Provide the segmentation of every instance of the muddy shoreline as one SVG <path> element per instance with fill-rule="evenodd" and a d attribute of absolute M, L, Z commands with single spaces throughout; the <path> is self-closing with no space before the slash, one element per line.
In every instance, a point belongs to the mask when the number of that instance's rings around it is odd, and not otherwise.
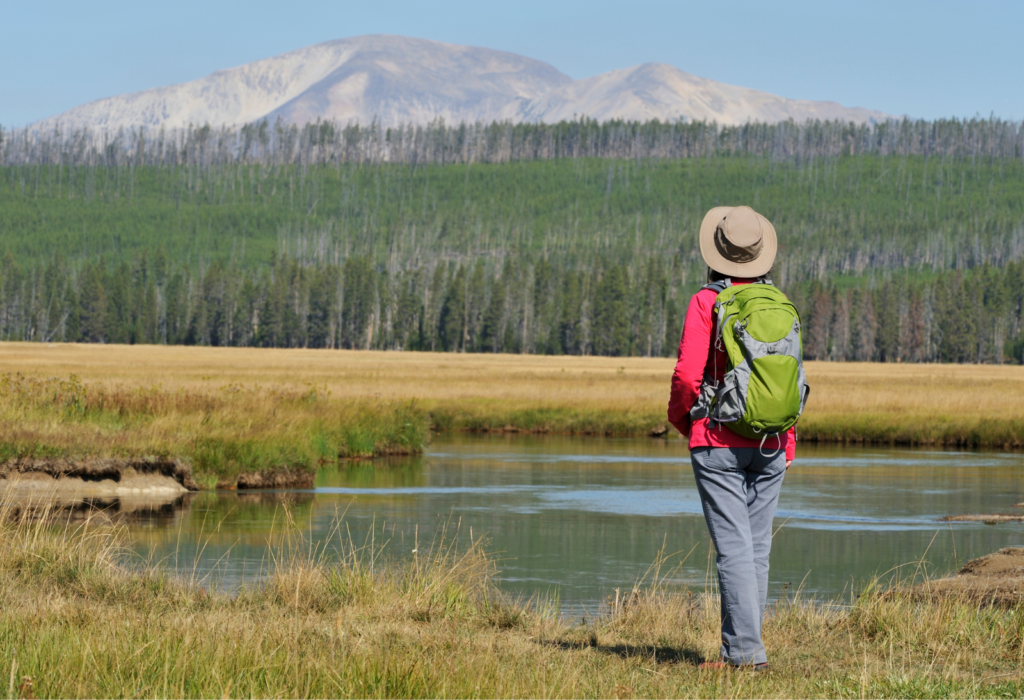
<path fill-rule="evenodd" d="M 180 460 L 153 458 L 128 459 L 120 458 L 89 458 L 79 459 L 57 458 L 19 458 L 0 463 L 0 495 L 21 500 L 28 498 L 126 498 L 153 495 L 176 495 L 203 490 L 194 478 L 190 465 Z M 313 487 L 315 474 L 305 470 L 279 468 L 262 472 L 244 472 L 230 479 L 221 479 L 216 482 L 215 490 L 304 489 Z"/>

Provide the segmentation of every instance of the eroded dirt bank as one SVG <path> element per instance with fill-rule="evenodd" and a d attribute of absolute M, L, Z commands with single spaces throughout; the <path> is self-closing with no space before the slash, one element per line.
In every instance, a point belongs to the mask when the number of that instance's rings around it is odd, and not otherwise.
<path fill-rule="evenodd" d="M 151 458 L 135 459 L 103 458 L 70 459 L 62 458 L 20 458 L 0 464 L 0 493 L 20 499 L 32 496 L 55 498 L 127 498 L 151 495 L 176 495 L 189 491 L 201 490 L 188 464 L 180 461 Z M 242 473 L 235 477 L 218 481 L 215 488 L 230 490 L 312 488 L 314 484 L 314 472 L 296 469 L 279 468 L 267 471 Z"/>
<path fill-rule="evenodd" d="M 0 491 L 12 493 L 48 495 L 56 497 L 64 495 L 87 496 L 105 498 L 139 496 L 147 494 L 176 494 L 200 489 L 187 465 L 179 461 L 154 458 L 132 459 L 102 458 L 69 459 L 65 458 L 19 458 L 0 464 Z"/>
<path fill-rule="evenodd" d="M 954 596 L 966 598 L 983 605 L 992 605 L 1002 607 L 1010 607 L 1024 602 L 1024 547 L 1006 547 L 996 552 L 970 561 L 955 575 L 950 577 L 928 582 L 917 587 L 918 592 L 928 597 L 943 597 Z"/>

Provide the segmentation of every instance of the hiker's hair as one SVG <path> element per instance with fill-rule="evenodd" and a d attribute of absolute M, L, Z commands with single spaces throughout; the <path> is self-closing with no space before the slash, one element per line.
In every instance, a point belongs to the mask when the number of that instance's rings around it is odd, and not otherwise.
<path fill-rule="evenodd" d="M 712 283 L 724 280 L 730 277 L 709 267 L 707 269 L 707 283 Z M 771 277 L 771 270 L 758 277 L 758 279 L 769 278 Z"/>
<path fill-rule="evenodd" d="M 721 281 L 729 277 L 709 267 L 707 269 L 707 283 L 712 283 L 716 282 Z"/>

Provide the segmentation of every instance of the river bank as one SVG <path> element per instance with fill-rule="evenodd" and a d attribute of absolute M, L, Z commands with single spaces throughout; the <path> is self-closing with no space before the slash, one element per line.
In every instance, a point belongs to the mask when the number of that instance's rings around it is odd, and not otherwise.
<path fill-rule="evenodd" d="M 21 374 L 1 374 L 0 379 L 0 488 L 44 488 L 48 478 L 53 488 L 66 479 L 86 479 L 96 488 L 104 481 L 115 491 L 126 476 L 157 474 L 177 481 L 184 489 L 215 488 L 311 487 L 316 468 L 342 459 L 418 453 L 428 439 L 428 416 L 411 402 L 364 400 L 350 401 L 332 399 L 325 391 L 311 385 L 305 389 L 223 386 L 204 391 L 190 388 L 133 387 L 122 384 L 85 383 L 76 375 L 38 378 Z"/>
<path fill-rule="evenodd" d="M 481 542 L 467 543 L 464 533 L 450 533 L 402 552 L 345 546 L 338 537 L 337 557 L 318 556 L 295 532 L 274 563 L 277 570 L 261 585 L 248 587 L 233 595 L 212 592 L 203 580 L 173 578 L 125 555 L 124 529 L 92 526 L 51 527 L 42 522 L 5 521 L 0 526 L 0 652 L 11 693 L 21 697 L 226 696 L 489 697 L 538 696 L 572 697 L 737 696 L 760 697 L 915 696 L 1017 697 L 1023 690 L 1021 608 L 980 607 L 955 596 L 922 602 L 913 595 L 869 585 L 843 606 L 788 599 L 772 607 L 763 631 L 773 667 L 770 673 L 703 671 L 697 664 L 717 655 L 718 611 L 715 597 L 666 585 L 655 569 L 632 591 L 625 591 L 602 610 L 566 620 L 545 600 L 517 601 L 495 589 L 495 564 Z"/>
<path fill-rule="evenodd" d="M 80 465 L 88 460 L 167 461 L 188 469 L 199 488 L 308 487 L 317 468 L 340 459 L 418 453 L 430 440 L 430 431 L 522 432 L 681 438 L 664 420 L 672 362 L 663 358 L 563 357 L 233 348 L 0 343 L 0 472 L 24 474 L 28 465 L 68 463 Z M 812 442 L 1012 449 L 1024 448 L 1024 367 L 826 363 L 806 363 L 812 396 L 799 427 L 799 439 Z"/>

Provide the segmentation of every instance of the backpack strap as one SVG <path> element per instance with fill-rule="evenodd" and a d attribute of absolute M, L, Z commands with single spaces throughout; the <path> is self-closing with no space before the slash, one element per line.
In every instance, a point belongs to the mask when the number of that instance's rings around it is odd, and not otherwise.
<path fill-rule="evenodd" d="M 718 384 L 713 375 L 705 372 L 697 400 L 690 413 L 691 419 L 697 419 L 709 416 L 712 400 L 717 392 Z M 703 285 L 702 290 L 709 289 L 715 292 L 716 296 L 734 284 L 730 278 L 723 279 Z M 719 317 L 722 305 L 716 300 L 712 310 L 712 318 Z M 716 347 L 720 345 L 721 332 L 720 327 L 718 333 L 712 340 Z"/>
<path fill-rule="evenodd" d="M 716 292 L 716 296 L 729 287 L 733 286 L 731 278 L 725 278 L 725 279 L 709 283 L 703 286 L 702 289 L 710 289 Z"/>
<path fill-rule="evenodd" d="M 733 285 L 731 278 L 725 278 L 725 279 L 709 283 L 703 286 L 702 289 L 710 289 L 714 291 L 718 294 Z M 766 285 L 774 286 L 772 279 L 767 276 L 763 276 L 756 279 L 752 284 L 768 284 Z"/>
<path fill-rule="evenodd" d="M 709 289 L 715 292 L 716 296 L 720 294 L 727 288 L 734 286 L 731 278 L 726 278 L 703 285 L 702 290 Z M 722 304 L 716 300 L 712 310 L 712 316 L 721 320 Z M 719 325 L 718 339 L 720 339 L 721 335 L 721 329 Z"/>

